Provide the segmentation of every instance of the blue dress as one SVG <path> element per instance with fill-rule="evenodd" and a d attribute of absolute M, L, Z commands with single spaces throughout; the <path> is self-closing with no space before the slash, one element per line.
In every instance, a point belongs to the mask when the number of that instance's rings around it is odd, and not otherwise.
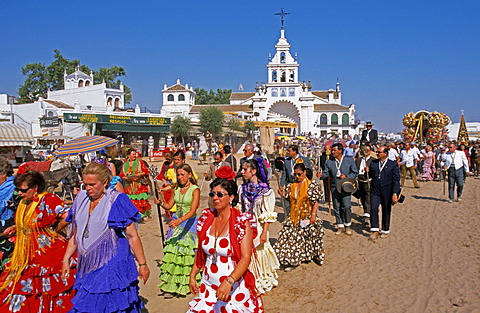
<path fill-rule="evenodd" d="M 139 312 L 143 308 L 143 304 L 139 298 L 138 293 L 138 271 L 128 241 L 125 236 L 125 229 L 130 223 L 137 222 L 140 217 L 138 210 L 132 203 L 126 194 L 119 194 L 113 204 L 108 216 L 108 226 L 114 229 L 118 238 L 116 254 L 103 266 L 81 277 L 77 276 L 73 289 L 77 291 L 76 295 L 72 301 L 73 305 L 72 313 L 83 312 L 93 312 L 97 313 L 116 312 Z M 71 211 L 66 221 L 72 222 Z"/>

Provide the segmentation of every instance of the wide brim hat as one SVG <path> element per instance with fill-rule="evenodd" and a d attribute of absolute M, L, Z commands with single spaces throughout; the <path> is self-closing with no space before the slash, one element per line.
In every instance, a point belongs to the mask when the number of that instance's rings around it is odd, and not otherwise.
<path fill-rule="evenodd" d="M 343 178 L 338 182 L 336 187 L 338 192 L 342 194 L 353 194 L 358 188 L 358 184 L 355 178 Z"/>
<path fill-rule="evenodd" d="M 285 158 L 283 157 L 278 157 L 274 160 L 274 164 L 275 168 L 281 171 L 283 171 L 285 162 Z"/>
<path fill-rule="evenodd" d="M 369 126 L 373 126 L 372 122 L 367 122 L 365 125 L 366 127 Z"/>

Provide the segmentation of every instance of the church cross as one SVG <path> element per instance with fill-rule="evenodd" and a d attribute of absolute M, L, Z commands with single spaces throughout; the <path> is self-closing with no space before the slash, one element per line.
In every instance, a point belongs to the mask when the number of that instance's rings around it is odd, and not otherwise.
<path fill-rule="evenodd" d="M 274 15 L 280 15 L 281 17 L 281 29 L 284 29 L 284 17 L 289 14 L 291 14 L 286 12 L 285 12 L 283 8 L 282 8 L 279 13 L 275 13 Z"/>

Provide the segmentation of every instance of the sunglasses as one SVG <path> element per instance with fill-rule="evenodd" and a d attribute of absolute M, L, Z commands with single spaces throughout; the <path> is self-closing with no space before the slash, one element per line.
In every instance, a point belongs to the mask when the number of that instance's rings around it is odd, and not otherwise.
<path fill-rule="evenodd" d="M 219 198 L 223 198 L 221 197 L 228 195 L 228 193 L 216 192 L 210 192 L 209 195 L 209 197 L 213 198 L 215 195 Z"/>
<path fill-rule="evenodd" d="M 24 189 L 16 187 L 15 189 L 18 193 L 19 192 L 25 193 L 30 189 L 33 187 L 29 187 Z"/>
<path fill-rule="evenodd" d="M 303 175 L 303 173 L 294 173 L 294 175 L 299 176 Z"/>
<path fill-rule="evenodd" d="M 384 151 L 376 151 L 377 154 L 384 153 Z"/>

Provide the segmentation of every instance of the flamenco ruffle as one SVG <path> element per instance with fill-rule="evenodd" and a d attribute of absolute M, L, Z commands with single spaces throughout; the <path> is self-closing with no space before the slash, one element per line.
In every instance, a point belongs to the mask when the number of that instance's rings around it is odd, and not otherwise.
<path fill-rule="evenodd" d="M 138 296 L 138 280 L 135 280 L 122 289 L 114 289 L 106 293 L 92 293 L 83 288 L 78 289 L 76 296 L 72 301 L 75 307 L 83 308 L 79 311 L 74 308 L 71 312 L 140 312 L 141 308 L 143 308 L 143 304 Z"/>
<path fill-rule="evenodd" d="M 189 293 L 189 276 L 191 268 L 194 262 L 195 252 L 197 245 L 196 233 L 188 233 L 185 237 L 179 240 L 177 236 L 173 236 L 167 240 L 164 250 L 164 256 L 162 260 L 160 280 L 163 281 L 157 286 L 165 292 L 174 293 L 185 295 Z M 175 231 L 181 231 L 180 226 Z"/>
<path fill-rule="evenodd" d="M 124 194 L 119 194 L 113 205 L 108 218 L 108 226 L 115 228 L 124 228 L 133 222 L 137 222 L 141 217 L 139 212 L 135 208 L 131 206 L 131 202 L 129 198 Z"/>
<path fill-rule="evenodd" d="M 300 225 L 294 226 L 291 220 L 287 219 L 278 235 L 278 239 L 273 248 L 281 265 L 298 266 L 302 262 L 316 260 L 319 264 L 323 264 L 324 258 L 323 243 L 322 239 L 324 234 L 324 230 L 322 226 L 322 221 L 318 218 L 315 223 L 302 228 Z"/>
<path fill-rule="evenodd" d="M 257 247 L 257 257 L 260 270 L 260 277 L 256 277 L 256 287 L 258 291 L 262 294 L 270 290 L 278 285 L 278 280 L 277 282 L 278 275 L 276 271 L 280 266 L 279 262 L 271 245 L 267 242 L 261 247 Z"/>

